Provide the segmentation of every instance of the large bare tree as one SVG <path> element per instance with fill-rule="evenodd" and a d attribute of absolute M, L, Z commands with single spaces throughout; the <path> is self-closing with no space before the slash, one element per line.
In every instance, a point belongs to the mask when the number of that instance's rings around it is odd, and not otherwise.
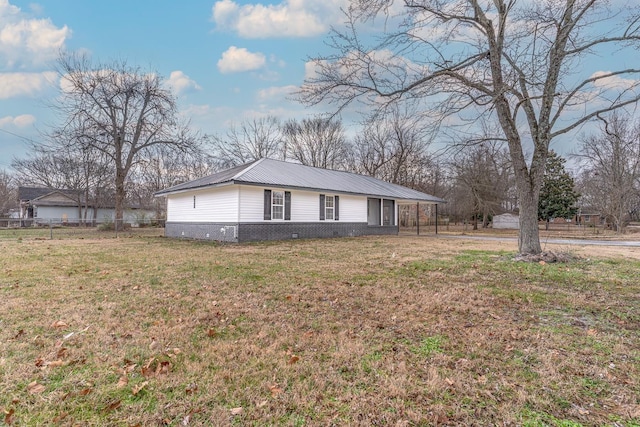
<path fill-rule="evenodd" d="M 609 2 L 598 0 L 402 0 L 352 0 L 347 11 L 348 29 L 334 33 L 330 40 L 336 54 L 314 58 L 315 71 L 302 87 L 300 100 L 312 104 L 328 102 L 340 110 L 356 99 L 376 106 L 409 100 L 423 103 L 427 110 L 473 122 L 498 120 L 501 132 L 493 138 L 506 140 L 514 169 L 520 212 L 519 252 L 524 253 L 541 253 L 537 213 L 539 195 L 550 142 L 604 112 L 611 111 L 637 102 L 640 97 L 635 79 L 640 71 L 633 60 L 617 69 L 601 68 L 601 62 L 592 59 L 620 49 L 631 48 L 631 58 L 635 58 L 634 48 L 640 47 L 640 22 L 637 8 L 623 2 Z M 372 24 L 382 28 L 373 42 L 369 32 L 361 30 L 362 24 Z"/>
<path fill-rule="evenodd" d="M 17 208 L 18 204 L 17 185 L 16 187 L 14 177 L 4 170 L 0 170 L 0 218 L 4 218 L 8 217 L 11 209 Z"/>
<path fill-rule="evenodd" d="M 170 145 L 183 150 L 197 149 L 198 142 L 185 124 L 180 121 L 175 98 L 158 74 L 144 71 L 130 66 L 125 62 L 114 62 L 110 64 L 94 64 L 84 56 L 62 55 L 58 62 L 58 69 L 61 79 L 61 94 L 55 106 L 63 119 L 62 125 L 52 132 L 53 137 L 63 135 L 67 137 L 69 144 L 80 150 L 88 148 L 98 150 L 110 159 L 114 167 L 115 209 L 116 227 L 122 223 L 124 203 L 126 198 L 126 183 L 129 173 L 145 151 L 157 145 Z"/>
<path fill-rule="evenodd" d="M 341 121 L 322 117 L 306 118 L 299 121 L 293 119 L 286 122 L 283 127 L 283 133 L 288 157 L 304 165 L 332 169 L 344 169 L 346 165 L 346 159 L 348 150 L 347 141 Z"/>
<path fill-rule="evenodd" d="M 417 189 L 422 187 L 434 171 L 429 170 L 433 163 L 428 151 L 433 136 L 431 127 L 422 123 L 419 115 L 414 115 L 412 111 L 399 108 L 391 108 L 385 115 L 380 114 L 365 123 L 363 130 L 355 138 L 353 160 L 353 168 L 356 172 L 376 177 L 383 180 Z"/>
<path fill-rule="evenodd" d="M 470 146 L 458 153 L 451 161 L 451 166 L 457 187 L 456 196 L 456 205 L 463 208 L 463 212 L 472 219 L 474 229 L 478 229 L 478 220 L 482 219 L 483 228 L 489 224 L 489 217 L 501 213 L 509 190 L 512 174 L 511 162 L 508 154 L 500 144 L 493 142 Z"/>
<path fill-rule="evenodd" d="M 31 185 L 48 187 L 58 189 L 77 190 L 67 195 L 74 198 L 78 205 L 79 217 L 85 220 L 90 219 L 97 220 L 97 208 L 107 206 L 113 195 L 113 165 L 103 153 L 89 146 L 82 146 L 70 145 L 65 137 L 52 139 L 48 144 L 40 144 L 32 143 L 29 148 L 28 156 L 24 158 L 14 158 L 11 165 L 16 172 L 16 179 L 23 185 Z M 93 207 L 93 217 L 87 219 L 88 205 Z"/>
<path fill-rule="evenodd" d="M 580 182 L 583 193 L 583 202 L 588 208 L 596 210 L 614 227 L 617 232 L 623 232 L 628 221 L 632 217 L 640 199 L 640 123 L 634 123 L 627 117 L 618 114 L 614 114 L 609 117 L 601 117 L 600 132 L 585 136 L 580 143 L 580 150 L 576 157 L 581 161 L 582 171 Z"/>
<path fill-rule="evenodd" d="M 238 125 L 233 123 L 224 136 L 212 135 L 213 156 L 219 168 L 227 168 L 239 165 L 263 158 L 285 159 L 286 151 L 283 142 L 283 134 L 280 120 L 274 116 L 266 116 L 243 121 Z"/>

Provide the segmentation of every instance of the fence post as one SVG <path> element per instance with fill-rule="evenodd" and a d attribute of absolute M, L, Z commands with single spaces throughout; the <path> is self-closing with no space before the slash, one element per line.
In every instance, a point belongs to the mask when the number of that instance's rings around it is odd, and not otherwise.
<path fill-rule="evenodd" d="M 50 217 L 49 222 L 50 236 L 50 240 L 53 240 L 53 231 L 52 224 L 52 220 Z"/>

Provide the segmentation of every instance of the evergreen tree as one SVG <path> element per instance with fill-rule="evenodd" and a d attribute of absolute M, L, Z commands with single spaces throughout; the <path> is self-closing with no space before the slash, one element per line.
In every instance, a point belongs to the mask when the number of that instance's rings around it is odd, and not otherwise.
<path fill-rule="evenodd" d="M 553 151 L 550 151 L 546 162 L 542 188 L 540 194 L 538 209 L 538 218 L 546 221 L 546 229 L 548 230 L 550 220 L 554 218 L 570 218 L 575 215 L 577 208 L 575 205 L 580 195 L 575 191 L 575 185 L 574 180 L 564 167 L 566 160 Z"/>

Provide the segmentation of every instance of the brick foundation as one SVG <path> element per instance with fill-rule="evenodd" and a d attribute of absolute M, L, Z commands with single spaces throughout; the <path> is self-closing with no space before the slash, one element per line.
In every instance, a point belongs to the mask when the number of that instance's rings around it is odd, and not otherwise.
<path fill-rule="evenodd" d="M 281 240 L 301 238 L 322 238 L 373 235 L 398 235 L 398 226 L 370 226 L 365 223 L 322 222 L 314 223 L 276 222 L 232 224 L 228 223 L 206 223 L 166 222 L 165 236 L 169 237 L 232 242 L 244 242 L 270 240 Z"/>

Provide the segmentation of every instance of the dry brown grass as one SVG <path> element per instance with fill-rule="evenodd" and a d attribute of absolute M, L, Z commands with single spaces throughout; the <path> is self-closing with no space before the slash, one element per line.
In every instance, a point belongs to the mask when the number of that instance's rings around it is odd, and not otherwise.
<path fill-rule="evenodd" d="M 0 403 L 5 424 L 24 425 L 382 425 L 623 425 L 640 425 L 640 295 L 638 249 L 616 248 L 605 255 L 603 248 L 570 248 L 582 261 L 564 265 L 512 263 L 515 244 L 402 236 L 281 242 L 225 246 L 152 237 L 137 238 L 66 240 L 0 240 L 0 372 L 2 376 Z"/>

